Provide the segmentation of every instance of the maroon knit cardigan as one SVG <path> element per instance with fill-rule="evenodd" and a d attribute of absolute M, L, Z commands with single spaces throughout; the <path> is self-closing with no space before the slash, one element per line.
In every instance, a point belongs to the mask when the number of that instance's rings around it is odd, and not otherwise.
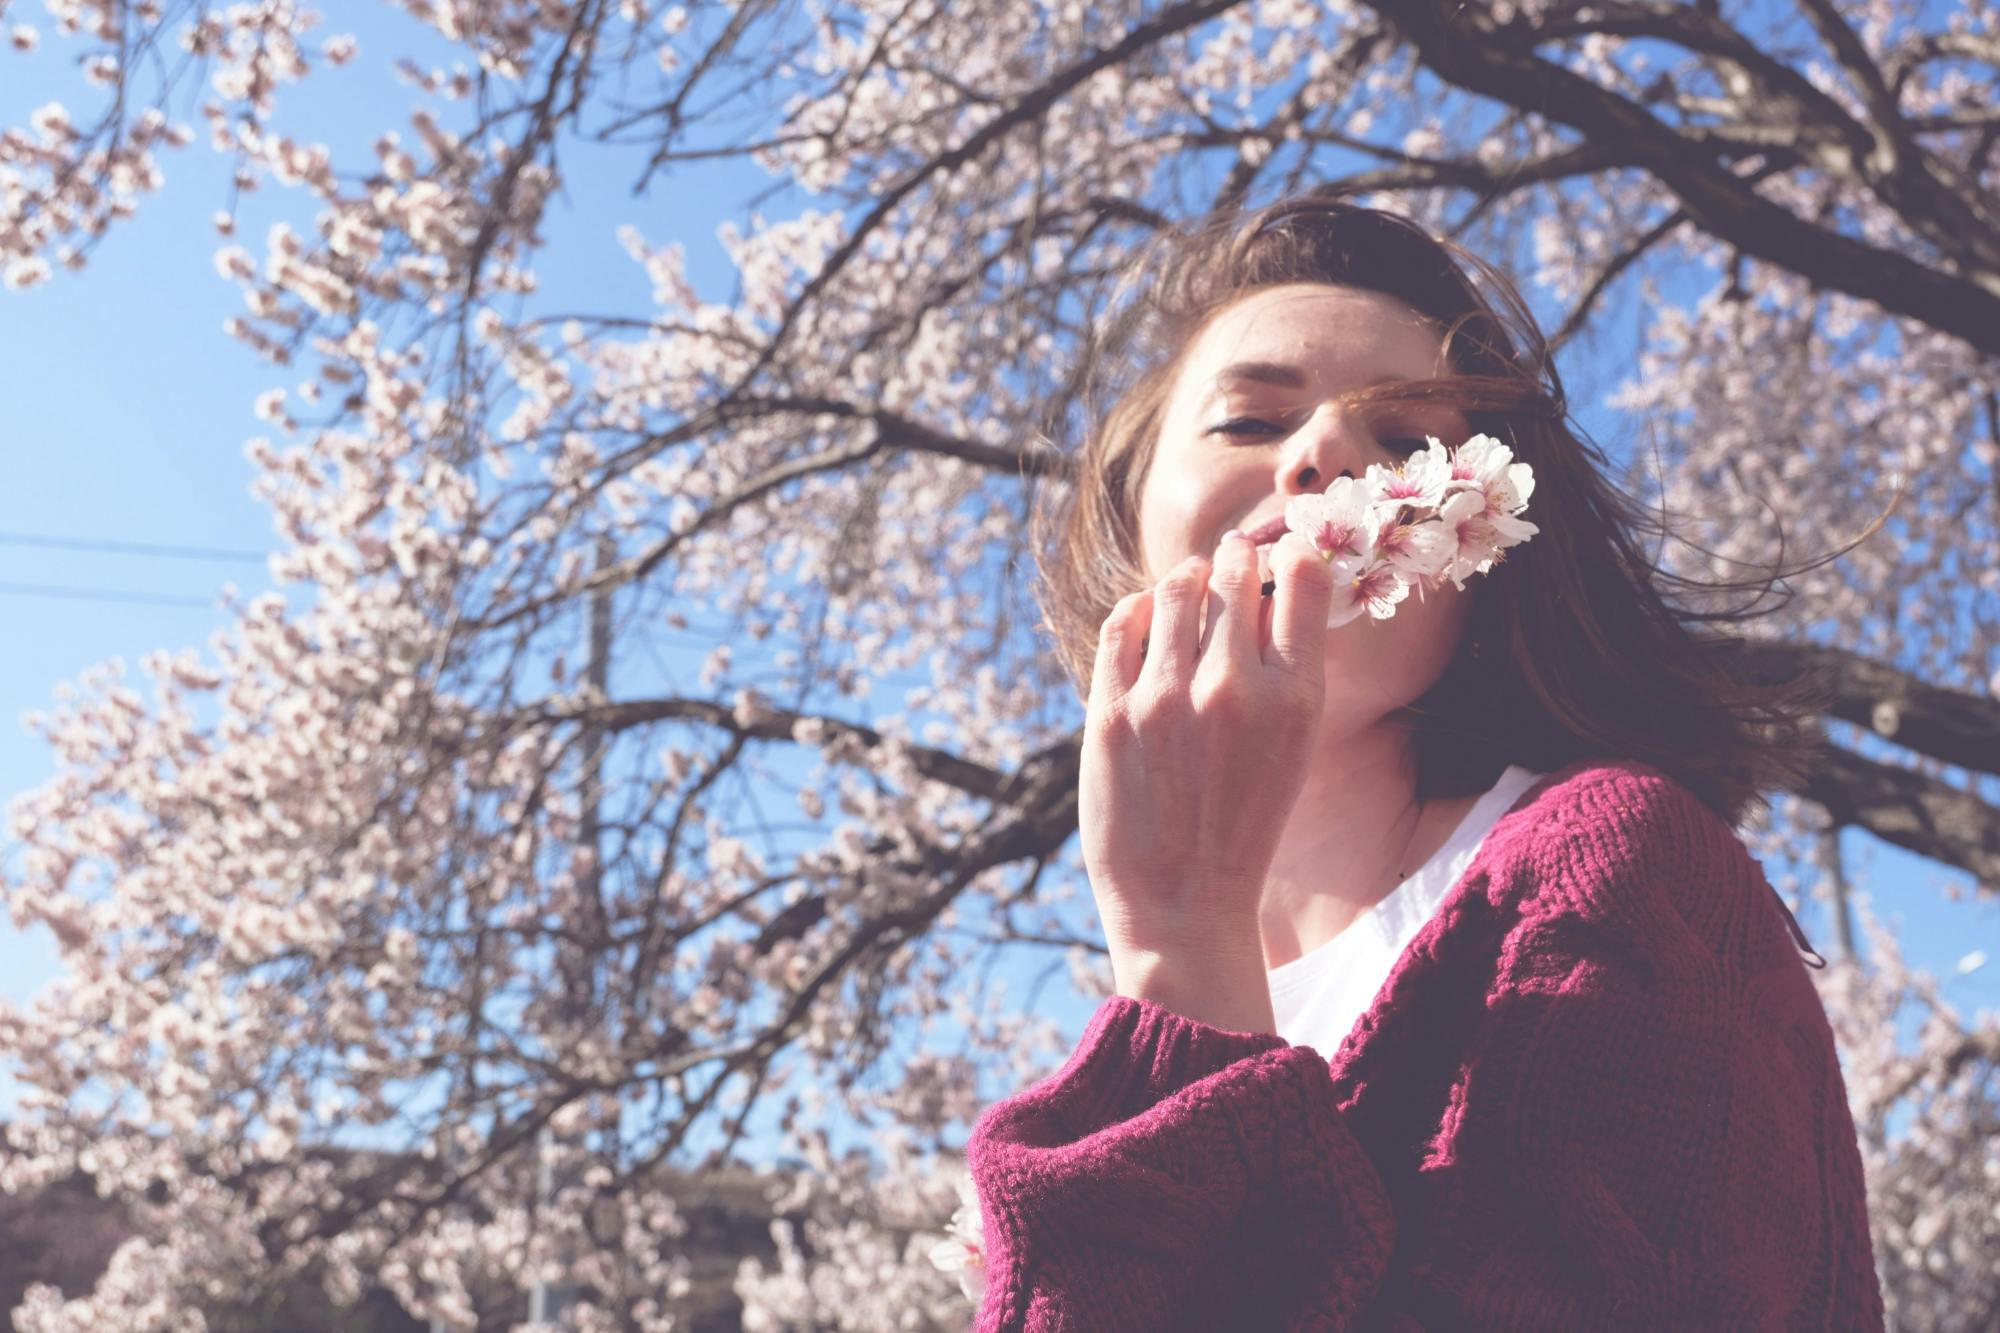
<path fill-rule="evenodd" d="M 977 1331 L 1636 1329 L 1882 1329 L 1883 1309 L 1872 1256 L 1860 1156 L 1829 1024 L 1794 942 L 1797 925 L 1729 825 L 1682 785 L 1644 763 L 1583 761 L 1542 778 L 1502 819 L 1331 1059 L 1274 1035 L 1228 1032 L 1132 997 L 1108 997 L 1057 1074 L 985 1110 L 966 1147 L 984 1228 L 987 1280 Z"/>

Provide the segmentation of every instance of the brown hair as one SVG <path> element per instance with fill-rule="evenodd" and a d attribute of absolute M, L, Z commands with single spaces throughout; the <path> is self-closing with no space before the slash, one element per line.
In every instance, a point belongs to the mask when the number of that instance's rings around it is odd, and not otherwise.
<path fill-rule="evenodd" d="M 1881 526 L 1886 511 L 1855 542 L 1796 570 L 1777 565 L 1763 579 L 1699 582 L 1664 571 L 1638 538 L 1642 531 L 1668 535 L 1671 526 L 1607 480 L 1605 454 L 1569 421 L 1563 390 L 1546 343 L 1515 287 L 1490 265 L 1399 215 L 1346 202 L 1337 187 L 1307 192 L 1247 214 L 1234 210 L 1155 236 L 1123 271 L 1110 317 L 1094 329 L 1073 379 L 1088 421 L 1069 486 L 1040 489 L 1030 534 L 1039 574 L 1036 595 L 1065 671 L 1087 699 L 1100 625 L 1121 595 L 1151 586 L 1138 552 L 1137 507 L 1173 386 L 1189 349 L 1216 314 L 1256 289 L 1302 281 L 1345 285 L 1393 296 L 1445 329 L 1449 376 L 1358 391 L 1352 397 L 1448 403 L 1534 468 L 1536 489 L 1527 515 L 1541 530 L 1484 574 L 1456 656 L 1430 690 L 1395 715 L 1413 728 L 1420 798 L 1484 792 L 1509 762 L 1546 772 L 1586 757 L 1644 760 L 1685 785 L 1734 826 L 1774 788 L 1796 788 L 1811 767 L 1819 736 L 1812 720 L 1831 700 L 1813 677 L 1761 682 L 1729 668 L 1744 639 L 1699 627 L 1771 614 L 1754 608 L 1782 579 L 1833 560 Z M 1744 607 L 1704 611 L 1668 601 L 1667 585 L 1692 594 L 1756 588 L 1759 595 Z"/>

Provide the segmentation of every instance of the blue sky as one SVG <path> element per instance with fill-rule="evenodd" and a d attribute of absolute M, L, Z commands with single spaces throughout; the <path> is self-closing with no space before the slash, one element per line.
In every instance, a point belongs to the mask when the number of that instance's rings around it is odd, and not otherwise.
<path fill-rule="evenodd" d="M 226 581 L 248 594 L 270 586 L 257 556 L 276 544 L 268 513 L 250 497 L 244 441 L 267 430 L 250 412 L 257 393 L 296 378 L 264 365 L 220 330 L 239 304 L 235 287 L 217 276 L 208 259 L 217 242 L 208 217 L 229 198 L 225 165 L 199 145 L 164 158 L 167 186 L 99 247 L 89 268 L 28 292 L 0 292 L 0 391 L 7 405 L 0 498 L 0 610 L 7 627 L 0 656 L 0 797 L 37 785 L 53 772 L 52 756 L 17 720 L 52 703 L 56 685 L 98 662 L 200 643 L 225 622 L 213 599 Z M 597 167 L 582 152 L 569 156 L 569 196 L 556 202 L 550 250 L 537 266 L 567 308 L 644 313 L 648 286 L 614 239 L 619 224 L 634 222 L 654 241 L 683 240 L 696 286 L 713 299 L 734 289 L 714 227 L 765 179 L 748 173 L 706 180 L 702 190 L 656 186 L 648 199 L 630 197 L 625 165 Z M 1953 970 L 1966 951 L 2000 940 L 2000 906 L 1971 900 L 1971 882 L 1853 831 L 1846 838 L 1856 873 L 1870 876 L 1887 916 L 1902 919 L 1910 957 L 1946 978 L 1943 994 L 1965 1009 L 2000 1006 L 2000 962 L 1963 977 Z M 409 24 L 378 13 L 368 19 L 362 60 L 284 95 L 300 114 L 280 117 L 330 141 L 338 162 L 353 163 L 382 125 L 352 107 L 408 105 L 408 94 L 374 71 L 368 48 L 388 37 L 410 46 Z M 58 96 L 77 108 L 77 80 L 50 58 L 28 61 L 0 49 L 0 123 L 21 124 L 35 104 Z M 53 976 L 58 963 L 47 937 L 0 922 L 0 994 L 21 1000 Z M 1621 423 L 1596 405 L 1617 378 L 1621 336 L 1609 339 L 1600 364 L 1568 367 L 1583 421 L 1609 443 L 1619 440 Z M 243 199 L 241 234 L 254 253 L 271 220 L 311 221 L 297 195 L 269 191 Z M 25 537 L 92 543 L 158 544 L 249 553 L 250 559 L 181 559 L 25 544 Z M 1058 976 L 1041 1004 L 1079 1033 L 1089 1010 Z M 1018 1003 L 1046 958 L 1025 956 L 1003 975 Z M 1799 918 L 1822 953 L 1831 948 L 1832 930 L 1815 904 Z M 1941 889 L 1955 884 L 1968 900 L 1952 904 Z M 13 1094 L 0 1071 L 0 1114 Z M 31 591 L 49 586 L 78 590 L 60 596 Z M 694 675 L 686 660 L 662 668 Z"/>

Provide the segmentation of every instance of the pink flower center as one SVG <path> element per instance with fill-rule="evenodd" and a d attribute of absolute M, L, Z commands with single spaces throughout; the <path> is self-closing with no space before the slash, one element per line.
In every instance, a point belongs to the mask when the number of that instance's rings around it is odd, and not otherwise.
<path fill-rule="evenodd" d="M 1351 553 L 1356 529 L 1350 525 L 1327 521 L 1320 524 L 1313 538 L 1317 549 L 1330 554 Z"/>

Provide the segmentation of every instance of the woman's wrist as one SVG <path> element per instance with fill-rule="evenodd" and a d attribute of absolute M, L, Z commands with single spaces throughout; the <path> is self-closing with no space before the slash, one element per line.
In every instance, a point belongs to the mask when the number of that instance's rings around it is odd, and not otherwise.
<path fill-rule="evenodd" d="M 1260 938 L 1221 938 L 1168 953 L 1112 950 L 1112 962 L 1117 995 L 1151 1003 L 1190 1019 L 1227 1031 L 1276 1034 L 1275 1022 Z"/>

